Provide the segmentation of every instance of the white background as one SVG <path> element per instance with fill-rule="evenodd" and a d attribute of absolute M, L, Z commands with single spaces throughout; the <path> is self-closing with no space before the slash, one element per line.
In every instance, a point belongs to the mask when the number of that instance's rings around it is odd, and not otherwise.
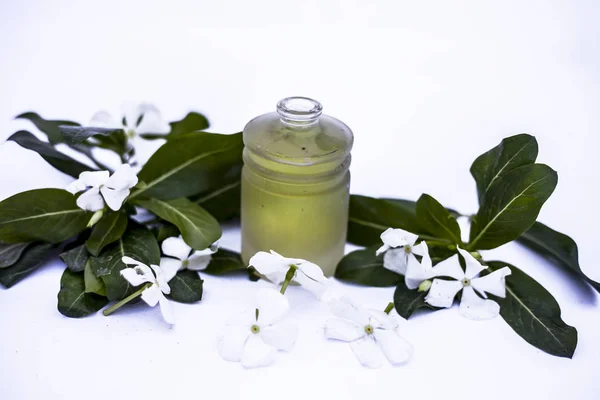
<path fill-rule="evenodd" d="M 215 132 L 236 132 L 255 115 L 273 110 L 278 99 L 292 95 L 312 96 L 324 104 L 325 112 L 343 120 L 355 130 L 352 192 L 415 199 L 424 191 L 463 213 L 476 212 L 475 185 L 468 171 L 474 158 L 509 135 L 526 131 L 538 137 L 541 160 L 559 172 L 559 186 L 540 214 L 540 220 L 570 235 L 579 243 L 581 268 L 591 277 L 600 280 L 597 262 L 600 128 L 599 1 L 360 1 L 356 0 L 135 2 L 0 1 L 0 140 L 30 124 L 12 118 L 31 109 L 48 118 L 69 118 L 85 123 L 100 108 L 116 112 L 124 100 L 154 102 L 171 121 L 194 109 L 208 114 Z M 291 353 L 282 353 L 269 369 L 249 370 L 219 359 L 214 341 L 225 319 L 251 297 L 254 287 L 243 279 L 205 277 L 205 297 L 198 305 L 175 305 L 178 324 L 170 330 L 160 319 L 159 310 L 137 304 L 106 318 L 102 314 L 79 320 L 65 318 L 55 310 L 62 264 L 54 261 L 10 290 L 0 290 L 0 399 L 267 398 L 333 398 L 597 399 L 600 392 L 600 312 L 597 295 L 586 285 L 574 283 L 560 270 L 512 243 L 483 256 L 513 262 L 543 284 L 560 302 L 564 320 L 579 329 L 579 345 L 572 361 L 547 355 L 524 342 L 501 318 L 485 322 L 466 321 L 455 308 L 431 314 L 422 314 L 401 325 L 415 348 L 414 358 L 406 366 L 370 370 L 361 367 L 346 344 L 323 340 L 321 329 L 329 312 L 296 286 L 288 290 L 301 335 Z M 64 186 L 72 180 L 46 165 L 41 158 L 11 142 L 0 145 L 0 199 L 30 188 Z M 384 308 L 393 290 L 342 286 L 366 307 Z M 239 232 L 230 228 L 220 243 L 239 250 Z"/>

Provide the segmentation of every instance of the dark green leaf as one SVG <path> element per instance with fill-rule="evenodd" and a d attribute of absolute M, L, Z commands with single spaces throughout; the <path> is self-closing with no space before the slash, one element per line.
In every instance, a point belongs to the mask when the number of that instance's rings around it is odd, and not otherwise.
<path fill-rule="evenodd" d="M 230 135 L 224 135 L 201 132 L 200 133 L 188 134 L 168 142 L 158 149 L 141 170 L 138 176 L 142 181 L 146 182 L 146 187 L 135 191 L 130 198 L 145 198 L 154 197 L 160 199 L 173 199 L 195 195 L 199 193 L 208 192 L 222 186 L 223 176 L 230 174 L 232 169 L 238 170 L 243 146 L 241 133 Z"/>
<path fill-rule="evenodd" d="M 470 234 L 471 241 L 469 245 L 470 249 L 492 249 L 515 239 L 532 226 L 536 219 L 543 205 L 555 189 L 558 179 L 555 171 L 543 164 L 534 164 L 520 167 L 504 174 L 493 183 L 484 196 L 479 211 L 474 219 Z"/>
<path fill-rule="evenodd" d="M 58 311 L 65 316 L 73 318 L 80 318 L 95 313 L 107 304 L 108 300 L 104 297 L 91 293 L 86 293 L 85 288 L 84 277 L 82 273 L 73 272 L 67 268 L 63 273 L 61 280 L 61 286 L 58 295 Z"/>
<path fill-rule="evenodd" d="M 174 278 L 169 281 L 168 283 L 171 289 L 171 293 L 167 296 L 172 300 L 184 303 L 193 303 L 201 300 L 203 289 L 203 280 L 199 277 L 197 272 L 188 270 L 182 270 L 177 273 Z"/>
<path fill-rule="evenodd" d="M 205 209 L 219 221 L 225 221 L 240 215 L 241 195 L 241 178 L 242 162 L 241 160 L 236 164 L 232 165 L 227 174 L 223 177 L 222 182 L 209 191 L 202 193 L 191 198 L 191 200 Z"/>
<path fill-rule="evenodd" d="M 82 244 L 67 251 L 60 254 L 60 257 L 70 270 L 74 272 L 82 272 L 84 269 L 89 258 L 89 255 L 85 245 Z"/>
<path fill-rule="evenodd" d="M 7 243 L 34 241 L 39 240 L 54 243 L 58 243 L 70 238 L 84 230 L 92 215 L 92 214 L 78 207 L 74 196 L 65 190 L 55 189 L 37 189 L 19 193 L 0 202 L 0 240 Z"/>
<path fill-rule="evenodd" d="M 243 262 L 239 253 L 224 249 L 219 249 L 217 253 L 213 254 L 211 261 L 207 268 L 201 272 L 216 275 L 221 275 L 233 272 L 242 271 L 247 271 L 247 265 Z"/>
<path fill-rule="evenodd" d="M 47 135 L 50 143 L 54 144 L 63 142 L 63 137 L 60 131 L 59 126 L 63 125 L 68 126 L 79 126 L 79 124 L 75 122 L 63 120 L 46 120 L 44 119 L 36 113 L 32 112 L 26 112 L 15 117 L 15 119 L 26 119 L 33 123 L 40 131 Z"/>
<path fill-rule="evenodd" d="M 101 296 L 106 296 L 106 289 L 103 281 L 99 278 L 95 276 L 91 268 L 91 262 L 89 261 L 85 264 L 84 275 L 85 293 L 94 293 Z"/>
<path fill-rule="evenodd" d="M 92 255 L 97 256 L 105 246 L 117 240 L 122 236 L 126 229 L 128 220 L 127 213 L 119 211 L 120 212 L 110 212 L 102 217 L 102 219 L 95 225 L 89 238 L 85 243 L 88 250 Z"/>
<path fill-rule="evenodd" d="M 179 236 L 180 234 L 179 229 L 175 226 L 169 223 L 166 223 L 159 226 L 158 229 L 154 228 L 153 231 L 154 232 L 158 242 L 161 242 L 170 237 Z"/>
<path fill-rule="evenodd" d="M 87 127 L 75 126 L 65 126 L 60 126 L 60 131 L 64 138 L 65 143 L 71 146 L 80 144 L 93 137 L 101 143 L 107 145 L 115 141 L 113 138 L 119 135 L 122 136 L 124 133 L 122 129 Z"/>
<path fill-rule="evenodd" d="M 147 229 L 130 221 L 127 229 L 125 233 L 119 240 L 103 249 L 98 257 L 91 257 L 91 268 L 95 276 L 102 279 L 106 287 L 106 293 L 109 300 L 113 301 L 120 300 L 136 291 L 120 274 L 121 270 L 127 267 L 121 260 L 123 256 L 128 256 L 147 265 L 160 263 L 160 250 L 157 242 L 153 234 Z"/>
<path fill-rule="evenodd" d="M 47 243 L 34 243 L 27 248 L 22 254 L 18 261 L 9 267 L 0 269 L 0 284 L 7 288 L 11 287 L 23 279 L 29 274 L 40 266 L 51 257 L 55 255 L 55 246 Z"/>
<path fill-rule="evenodd" d="M 338 264 L 335 273 L 335 277 L 340 280 L 366 286 L 384 287 L 395 286 L 404 278 L 402 276 L 383 267 L 383 255 L 376 256 L 375 253 L 378 247 L 374 246 L 369 248 L 352 252 L 346 255 Z"/>
<path fill-rule="evenodd" d="M 18 131 L 7 139 L 15 142 L 25 148 L 36 152 L 45 160 L 55 168 L 62 172 L 75 178 L 78 178 L 80 173 L 86 171 L 94 170 L 95 169 L 77 161 L 65 154 L 55 149 L 51 144 L 40 140 L 28 131 Z"/>
<path fill-rule="evenodd" d="M 207 118 L 203 115 L 199 113 L 195 112 L 189 112 L 183 119 L 179 121 L 175 121 L 170 123 L 171 129 L 169 136 L 175 136 L 191 132 L 201 131 L 205 130 L 209 128 L 210 124 Z"/>
<path fill-rule="evenodd" d="M 16 243 L 8 244 L 0 243 L 0 268 L 6 268 L 16 263 L 20 257 L 25 248 L 30 244 L 28 243 Z"/>
<path fill-rule="evenodd" d="M 515 168 L 534 163 L 538 153 L 538 145 L 535 137 L 525 134 L 520 134 L 503 139 L 500 144 L 487 152 L 479 156 L 472 164 L 470 171 L 476 181 L 479 200 L 481 204 L 484 195 L 495 181 Z"/>
<path fill-rule="evenodd" d="M 573 239 L 566 235 L 556 231 L 545 225 L 537 221 L 532 227 L 517 239 L 517 241 L 544 257 L 548 259 L 587 282 L 600 292 L 600 283 L 592 280 L 583 273 L 579 265 L 578 258 L 578 249 L 576 244 Z"/>
<path fill-rule="evenodd" d="M 429 232 L 435 236 L 447 239 L 456 244 L 462 244 L 459 225 L 454 217 L 434 198 L 427 194 L 423 194 L 418 200 L 416 206 L 416 214 L 420 224 Z"/>
<path fill-rule="evenodd" d="M 147 209 L 161 218 L 176 225 L 180 231 L 185 242 L 193 248 L 199 250 L 207 248 L 221 237 L 221 228 L 219 224 L 208 212 L 198 205 L 185 198 L 176 199 L 166 201 L 152 198 L 148 200 L 136 200 L 136 204 Z"/>
<path fill-rule="evenodd" d="M 507 266 L 512 270 L 511 275 L 506 277 L 506 295 L 504 299 L 489 295 L 500 304 L 500 315 L 521 337 L 534 346 L 552 355 L 571 358 L 577 345 L 577 330 L 573 327 L 566 324 L 561 318 L 560 306 L 549 292 L 531 277 L 512 265 L 498 261 L 487 262 L 488 270 L 483 270 L 482 275 L 486 274 Z"/>
<path fill-rule="evenodd" d="M 406 319 L 408 319 L 417 309 L 426 308 L 433 310 L 438 310 L 424 301 L 424 300 L 428 292 L 420 292 L 417 290 L 411 290 L 407 288 L 403 279 L 399 281 L 394 294 L 394 306 L 399 315 Z"/>

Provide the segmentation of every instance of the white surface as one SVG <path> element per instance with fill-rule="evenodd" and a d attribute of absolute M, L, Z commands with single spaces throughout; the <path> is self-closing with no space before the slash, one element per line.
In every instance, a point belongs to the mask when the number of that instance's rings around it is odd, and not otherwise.
<path fill-rule="evenodd" d="M 540 144 L 540 159 L 559 171 L 559 186 L 542 211 L 540 220 L 571 235 L 579 244 L 582 269 L 600 281 L 597 265 L 598 183 L 600 57 L 598 50 L 598 1 L 560 1 L 448 2 L 316 0 L 297 2 L 270 1 L 110 2 L 5 1 L 0 4 L 0 139 L 30 124 L 11 119 L 22 111 L 33 110 L 48 118 L 68 118 L 85 122 L 100 108 L 116 110 L 123 100 L 154 101 L 171 121 L 193 108 L 209 115 L 215 131 L 238 132 L 251 117 L 273 110 L 278 99 L 291 95 L 309 95 L 323 102 L 326 112 L 343 120 L 355 130 L 352 192 L 415 199 L 424 191 L 464 213 L 476 211 L 475 185 L 468 171 L 472 159 L 508 135 L 523 132 L 535 134 Z M 55 261 L 10 290 L 0 290 L 0 399 L 259 398 L 334 398 L 597 399 L 600 388 L 600 314 L 596 292 L 571 282 L 562 271 L 511 243 L 485 257 L 503 259 L 524 269 L 552 292 L 562 307 L 564 321 L 579 328 L 579 344 L 573 360 L 550 357 L 521 340 L 501 319 L 478 323 L 461 318 L 456 308 L 416 317 L 403 325 L 406 337 L 415 345 L 414 358 L 406 366 L 372 371 L 361 367 L 346 344 L 324 340 L 320 331 L 328 310 L 295 287 L 289 290 L 293 313 L 302 330 L 293 352 L 281 355 L 270 369 L 250 370 L 221 360 L 216 351 L 215 338 L 225 319 L 252 295 L 253 286 L 245 280 L 205 277 L 205 298 L 197 305 L 174 305 L 179 323 L 171 330 L 161 321 L 159 310 L 135 305 L 107 318 L 99 315 L 79 320 L 65 318 L 55 310 L 62 265 Z M 0 146 L 0 199 L 32 187 L 64 187 L 71 179 L 49 168 L 38 156 L 10 142 Z M 384 308 L 394 289 L 343 287 L 366 307 Z M 239 232 L 229 229 L 222 240 L 224 246 L 239 249 Z"/>

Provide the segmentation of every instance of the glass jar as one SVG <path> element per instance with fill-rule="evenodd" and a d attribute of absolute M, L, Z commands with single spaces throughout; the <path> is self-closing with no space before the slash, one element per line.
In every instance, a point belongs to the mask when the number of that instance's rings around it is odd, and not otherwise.
<path fill-rule="evenodd" d="M 320 102 L 304 97 L 288 97 L 277 103 L 277 111 L 259 116 L 249 122 L 243 130 L 244 149 L 243 156 L 241 221 L 242 229 L 242 257 L 246 264 L 256 252 L 273 250 L 286 257 L 306 259 L 319 265 L 327 276 L 333 275 L 337 264 L 344 254 L 348 215 L 351 151 L 353 143 L 353 134 L 349 127 L 335 118 L 323 114 Z"/>

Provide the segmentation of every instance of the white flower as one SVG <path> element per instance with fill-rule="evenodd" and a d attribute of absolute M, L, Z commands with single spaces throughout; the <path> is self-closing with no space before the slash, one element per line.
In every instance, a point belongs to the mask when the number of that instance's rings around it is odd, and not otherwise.
<path fill-rule="evenodd" d="M 479 263 L 468 251 L 458 248 L 458 250 L 464 259 L 466 266 L 465 272 L 460 265 L 458 253 L 451 257 L 441 262 L 433 268 L 433 276 L 438 277 L 442 276 L 454 278 L 455 280 L 434 279 L 425 300 L 429 304 L 436 307 L 443 307 L 447 308 L 452 306 L 454 298 L 458 292 L 462 290 L 460 309 L 461 314 L 466 317 L 477 320 L 495 318 L 499 313 L 500 307 L 497 302 L 487 299 L 486 292 L 499 297 L 505 297 L 505 276 L 512 274 L 508 266 L 481 277 L 477 277 L 481 271 L 488 268 Z"/>
<path fill-rule="evenodd" d="M 260 274 L 264 275 L 271 281 L 276 284 L 283 283 L 290 268 L 295 268 L 292 280 L 296 282 L 320 298 L 326 290 L 329 283 L 328 279 L 324 275 L 322 269 L 317 265 L 308 261 L 301 259 L 288 258 L 284 257 L 272 250 L 270 253 L 264 252 L 258 252 L 249 260 L 249 265 L 255 268 Z"/>
<path fill-rule="evenodd" d="M 164 254 L 171 257 L 162 257 L 160 261 L 160 266 L 164 271 L 166 276 L 174 276 L 179 270 L 187 269 L 196 271 L 205 270 L 212 260 L 211 255 L 218 251 L 218 244 L 216 243 L 205 249 L 197 251 L 187 245 L 181 236 L 178 237 L 170 237 L 164 240 L 162 244 L 162 250 Z"/>
<path fill-rule="evenodd" d="M 93 211 L 97 211 L 104 208 L 105 202 L 113 211 L 118 211 L 129 194 L 131 188 L 137 184 L 138 179 L 134 170 L 129 164 L 123 164 L 116 169 L 111 177 L 109 171 L 89 171 L 83 172 L 79 175 L 79 179 L 67 186 L 66 190 L 74 194 L 81 191 L 86 191 L 77 198 L 77 205 L 84 210 Z"/>
<path fill-rule="evenodd" d="M 243 366 L 248 368 L 266 366 L 273 362 L 277 350 L 289 351 L 295 342 L 297 335 L 297 327 L 290 323 L 280 321 L 289 309 L 289 304 L 286 298 L 275 289 L 262 288 L 258 289 L 254 305 L 232 319 L 226 327 L 218 342 L 218 351 L 222 358 L 229 361 L 241 362 Z"/>
<path fill-rule="evenodd" d="M 381 234 L 381 239 L 384 244 L 377 250 L 376 255 L 379 255 L 385 252 L 384 259 L 384 267 L 399 274 L 405 275 L 408 263 L 416 260 L 414 254 L 419 255 L 423 255 L 421 248 L 414 245 L 419 236 L 400 229 L 389 228 Z"/>
<path fill-rule="evenodd" d="M 122 257 L 122 262 L 127 265 L 135 265 L 135 267 L 122 269 L 119 274 L 133 286 L 138 286 L 148 282 L 152 284 L 142 292 L 141 297 L 149 306 L 154 307 L 158 302 L 160 305 L 161 313 L 165 321 L 170 324 L 175 324 L 174 315 L 169 301 L 163 294 L 170 294 L 170 287 L 166 278 L 161 268 L 155 265 L 151 265 L 152 270 L 146 265 L 129 257 Z"/>
<path fill-rule="evenodd" d="M 394 365 L 406 362 L 412 356 L 412 345 L 400 336 L 397 331 L 398 323 L 394 318 L 382 311 L 376 310 L 367 310 L 357 307 L 347 298 L 343 298 L 330 303 L 332 311 L 338 318 L 327 320 L 325 328 L 325 338 L 350 342 L 351 348 L 360 362 L 364 365 L 371 368 L 378 368 L 383 364 L 384 356 Z"/>
<path fill-rule="evenodd" d="M 154 105 L 144 103 L 137 105 L 127 103 L 122 106 L 123 116 L 119 119 L 115 118 L 106 111 L 101 111 L 95 114 L 92 118 L 89 125 L 93 127 L 119 129 L 123 129 L 130 138 L 140 134 L 165 134 L 169 133 L 171 129 L 169 123 L 164 120 L 159 111 Z"/>

